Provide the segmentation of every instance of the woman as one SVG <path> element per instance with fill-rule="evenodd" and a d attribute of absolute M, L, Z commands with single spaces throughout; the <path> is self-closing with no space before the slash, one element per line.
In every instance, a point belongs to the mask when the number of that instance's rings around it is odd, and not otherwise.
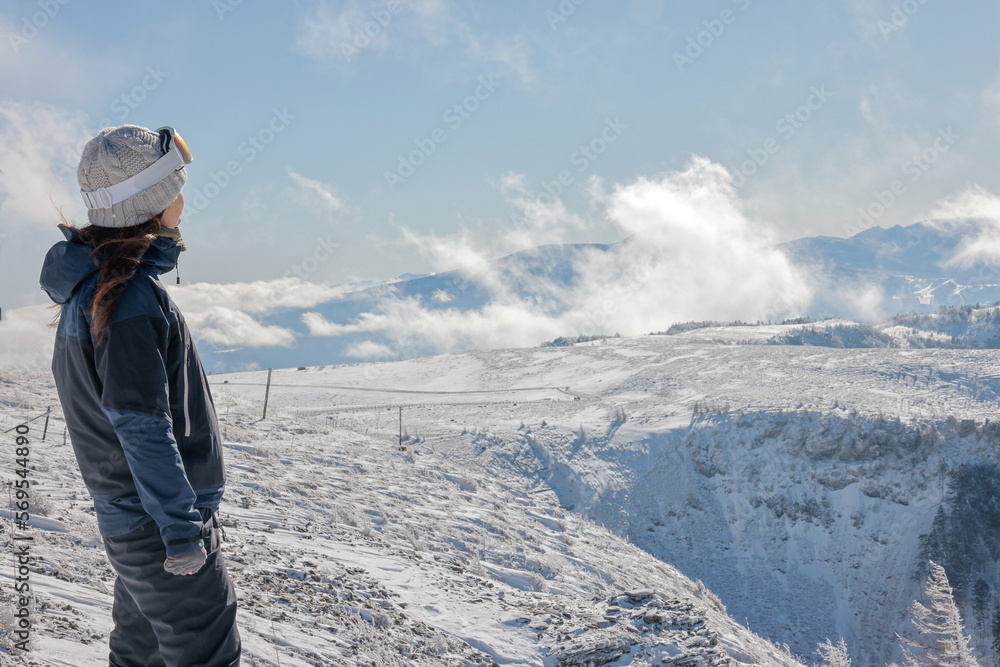
<path fill-rule="evenodd" d="M 80 470 L 93 499 L 107 554 L 116 574 L 110 654 L 111 666 L 189 665 L 222 666 L 239 665 L 241 644 L 235 621 L 237 600 L 220 551 L 219 527 L 215 514 L 224 490 L 223 453 L 217 418 L 205 374 L 184 319 L 157 276 L 174 268 L 184 246 L 177 229 L 184 203 L 181 193 L 191 155 L 180 136 L 171 127 L 155 131 L 128 125 L 102 130 L 84 149 L 77 174 L 91 225 L 81 229 L 59 225 L 66 238 L 48 251 L 41 274 L 41 286 L 61 306 L 52 369 Z"/>

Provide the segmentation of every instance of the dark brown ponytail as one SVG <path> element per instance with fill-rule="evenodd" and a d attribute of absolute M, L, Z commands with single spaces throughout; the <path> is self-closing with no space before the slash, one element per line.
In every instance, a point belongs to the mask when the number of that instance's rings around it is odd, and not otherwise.
<path fill-rule="evenodd" d="M 92 225 L 77 229 L 82 242 L 91 247 L 93 261 L 100 269 L 91 306 L 92 328 L 96 346 L 103 341 L 110 326 L 114 308 L 129 283 L 134 276 L 143 256 L 155 239 L 161 228 L 161 219 L 158 215 L 141 224 L 122 228 L 99 227 Z"/>

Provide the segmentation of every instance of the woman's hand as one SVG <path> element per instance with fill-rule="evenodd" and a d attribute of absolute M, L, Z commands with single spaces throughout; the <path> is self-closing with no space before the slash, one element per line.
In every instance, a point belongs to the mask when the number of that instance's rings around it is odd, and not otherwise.
<path fill-rule="evenodd" d="M 203 545 L 198 550 L 186 552 L 174 556 L 168 557 L 164 563 L 164 569 L 169 572 L 175 575 L 192 575 L 199 571 L 207 559 L 207 554 Z"/>

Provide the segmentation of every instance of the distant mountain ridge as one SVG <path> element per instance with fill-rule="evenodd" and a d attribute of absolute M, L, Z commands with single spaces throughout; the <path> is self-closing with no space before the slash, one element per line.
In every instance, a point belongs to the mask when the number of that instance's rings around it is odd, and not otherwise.
<path fill-rule="evenodd" d="M 384 316 L 383 308 L 412 303 L 424 312 L 452 311 L 458 315 L 479 312 L 493 303 L 499 290 L 508 301 L 529 303 L 532 309 L 550 316 L 561 316 L 588 260 L 620 249 L 623 242 L 611 244 L 583 244 L 543 245 L 507 255 L 475 269 L 476 276 L 460 269 L 431 275 L 403 274 L 394 281 L 370 285 L 309 308 L 279 308 L 254 317 L 263 324 L 293 331 L 297 339 L 291 347 L 236 348 L 201 344 L 199 348 L 208 368 L 220 372 L 243 369 L 340 363 L 420 356 L 442 351 L 412 343 L 403 351 L 382 331 L 363 330 L 355 323 Z M 816 293 L 804 316 L 819 318 L 871 319 L 872 311 L 885 318 L 913 312 L 913 318 L 934 313 L 941 306 L 966 306 L 1000 301 L 1000 276 L 996 266 L 980 262 L 962 265 L 954 260 L 974 242 L 991 231 L 990 222 L 971 220 L 952 221 L 925 221 L 888 228 L 874 227 L 847 238 L 821 236 L 798 239 L 777 246 L 813 280 Z M 314 312 L 313 320 L 331 324 L 337 335 L 316 336 L 302 316 Z M 974 337 L 979 346 L 996 334 L 992 320 L 976 324 L 980 331 Z M 929 346 L 941 344 L 943 332 L 933 335 L 915 334 Z M 607 330 L 596 333 L 613 334 L 617 329 L 612 318 Z M 864 339 L 868 344 L 891 332 Z M 892 326 L 915 328 L 901 320 Z M 565 336 L 576 336 L 581 332 L 565 331 Z"/>
<path fill-rule="evenodd" d="M 821 283 L 835 291 L 837 287 L 866 285 L 880 287 L 884 296 L 882 306 L 887 316 L 910 311 L 931 312 L 941 305 L 959 305 L 977 303 L 991 303 L 1000 299 L 1000 273 L 995 265 L 980 262 L 962 266 L 954 261 L 965 245 L 991 231 L 990 223 L 974 220 L 922 221 L 904 227 L 899 225 L 889 228 L 874 227 L 847 238 L 821 236 L 798 239 L 778 246 L 797 264 L 810 267 L 820 278 Z M 836 301 L 820 295 L 811 308 L 809 315 L 842 317 L 849 314 L 837 311 Z"/>

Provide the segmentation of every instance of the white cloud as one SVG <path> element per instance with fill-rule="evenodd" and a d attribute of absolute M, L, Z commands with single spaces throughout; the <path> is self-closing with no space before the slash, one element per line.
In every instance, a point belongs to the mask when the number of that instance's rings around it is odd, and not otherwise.
<path fill-rule="evenodd" d="M 169 286 L 171 295 L 184 312 L 207 312 L 214 308 L 225 306 L 235 310 L 250 313 L 261 313 L 278 308 L 307 308 L 342 297 L 347 289 L 306 282 L 294 277 L 264 281 L 257 281 L 249 283 L 231 283 L 225 284 L 199 283 L 183 286 Z"/>
<path fill-rule="evenodd" d="M 382 52 L 389 46 L 390 34 L 397 40 L 403 38 L 402 25 L 408 20 L 412 23 L 416 13 L 420 31 L 432 44 L 442 40 L 443 24 L 448 17 L 446 5 L 436 0 L 425 0 L 421 2 L 395 2 L 396 11 L 391 11 L 385 0 L 348 0 L 344 2 L 332 3 L 321 1 L 317 4 L 314 12 L 299 17 L 297 33 L 293 45 L 293 51 L 313 59 L 349 63 L 367 51 Z"/>
<path fill-rule="evenodd" d="M 40 370 L 49 368 L 51 364 L 55 337 L 55 328 L 48 326 L 58 312 L 47 306 L 35 305 L 5 310 L 0 325 L 0 368 L 8 368 L 18 366 Z"/>
<path fill-rule="evenodd" d="M 504 304 L 492 303 L 477 311 L 443 310 L 428 310 L 416 299 L 387 299 L 379 304 L 378 312 L 364 314 L 353 323 L 342 325 L 328 322 L 318 313 L 307 313 L 302 318 L 313 336 L 335 336 L 352 333 L 377 333 L 387 336 L 392 342 L 393 348 L 404 351 L 425 350 L 441 352 L 463 349 L 531 346 L 564 332 L 558 319 L 549 318 L 519 303 Z"/>
<path fill-rule="evenodd" d="M 454 5 L 444 0 L 410 0 L 399 2 L 394 13 L 385 0 L 350 0 L 336 3 L 320 0 L 312 12 L 300 15 L 292 51 L 315 60 L 345 64 L 353 63 L 367 54 L 392 52 L 406 58 L 414 58 L 425 47 L 441 49 L 457 46 L 463 53 L 455 62 L 480 67 L 485 65 L 494 67 L 526 84 L 535 80 L 536 73 L 531 62 L 533 48 L 527 34 L 522 32 L 508 36 L 492 37 L 475 28 L 460 17 Z"/>
<path fill-rule="evenodd" d="M 246 313 L 222 306 L 218 306 L 209 312 L 200 312 L 186 313 L 186 321 L 199 339 L 222 347 L 268 347 L 272 346 L 291 347 L 295 341 L 295 332 L 287 328 L 264 324 L 256 320 Z"/>
<path fill-rule="evenodd" d="M 845 0 L 845 5 L 849 14 L 853 19 L 856 31 L 862 36 L 870 39 L 878 35 L 877 23 L 879 19 L 879 9 L 878 5 L 870 0 Z"/>
<path fill-rule="evenodd" d="M 580 216 L 569 211 L 559 197 L 554 197 L 548 192 L 544 192 L 532 194 L 527 190 L 525 174 L 512 172 L 503 176 L 495 185 L 517 217 L 519 223 L 505 231 L 504 239 L 507 251 L 518 250 L 547 243 L 562 243 L 567 232 L 584 228 L 586 223 Z"/>
<path fill-rule="evenodd" d="M 70 222 L 86 220 L 76 175 L 81 150 L 90 137 L 85 125 L 86 116 L 36 102 L 22 102 L 5 99 L 0 101 L 0 171 L 0 190 L 7 194 L 2 208 L 3 222 L 14 225 L 54 225 L 60 222 L 59 215 L 55 207 L 60 207 Z"/>
<path fill-rule="evenodd" d="M 434 300 L 441 303 L 448 303 L 454 299 L 453 295 L 441 289 L 438 289 L 433 293 L 432 298 Z"/>
<path fill-rule="evenodd" d="M 348 347 L 345 351 L 345 356 L 352 358 L 371 360 L 393 358 L 393 350 L 387 346 L 366 340 Z"/>
<path fill-rule="evenodd" d="M 324 208 L 330 211 L 338 211 L 344 209 L 344 204 L 342 200 L 333 194 L 331 187 L 319 181 L 308 178 L 300 174 L 289 168 L 288 172 L 293 181 L 304 191 L 316 195 Z"/>
<path fill-rule="evenodd" d="M 726 169 L 704 158 L 694 157 L 685 170 L 616 187 L 609 198 L 609 215 L 628 238 L 603 270 L 588 270 L 584 276 L 592 282 L 590 304 L 596 302 L 609 275 L 635 284 L 631 296 L 623 301 L 617 317 L 650 324 L 666 315 L 682 319 L 747 319 L 766 318 L 802 311 L 812 297 L 807 278 L 773 244 L 776 236 L 768 226 L 746 218 Z M 625 278 L 637 267 L 645 266 L 650 276 L 643 283 Z"/>
<path fill-rule="evenodd" d="M 487 287 L 492 293 L 503 292 L 504 286 L 496 272 L 496 267 L 491 261 L 493 254 L 489 246 L 484 244 L 467 228 L 461 227 L 452 235 L 440 237 L 433 234 L 419 234 L 403 226 L 401 232 L 405 243 L 415 248 L 432 262 L 437 271 L 455 271 Z"/>
<path fill-rule="evenodd" d="M 300 18 L 297 35 L 292 49 L 299 53 L 318 60 L 334 59 L 349 62 L 353 59 L 359 50 L 359 46 L 355 44 L 355 40 L 360 34 L 359 43 L 363 49 L 385 50 L 387 43 L 387 31 L 392 22 L 387 22 L 385 27 L 372 17 L 372 12 L 387 11 L 384 3 L 351 0 L 332 6 L 326 3 L 320 3 L 312 16 Z M 378 31 L 372 28 L 365 34 L 365 23 L 373 22 Z M 397 20 L 396 16 L 392 15 L 392 20 Z"/>
<path fill-rule="evenodd" d="M 955 195 L 935 203 L 928 215 L 933 219 L 941 220 L 972 219 L 988 220 L 1000 224 L 1000 197 L 980 186 L 974 185 Z"/>
<path fill-rule="evenodd" d="M 932 219 L 929 224 L 946 229 L 958 226 L 966 227 L 972 225 L 974 230 L 970 235 L 967 231 L 965 237 L 952 255 L 944 262 L 944 266 L 954 266 L 966 268 L 980 264 L 995 266 L 1000 265 L 1000 197 L 979 186 L 972 186 L 957 194 L 935 203 L 929 214 Z"/>
<path fill-rule="evenodd" d="M 230 347 L 292 346 L 295 341 L 295 332 L 284 327 L 269 325 L 254 317 L 279 308 L 307 308 L 341 297 L 345 289 L 304 282 L 297 278 L 283 278 L 278 280 L 223 284 L 200 283 L 184 286 L 170 287 L 170 291 L 196 336 L 200 339 L 219 346 Z"/>

